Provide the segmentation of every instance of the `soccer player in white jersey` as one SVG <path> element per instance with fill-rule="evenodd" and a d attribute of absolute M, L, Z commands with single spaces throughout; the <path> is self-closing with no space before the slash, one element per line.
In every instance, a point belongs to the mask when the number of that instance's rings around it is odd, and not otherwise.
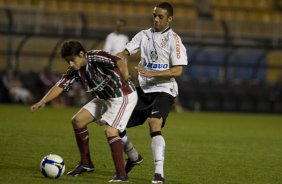
<path fill-rule="evenodd" d="M 182 74 L 183 66 L 188 65 L 188 60 L 185 46 L 183 45 L 180 37 L 169 26 L 173 18 L 173 8 L 168 2 L 163 2 L 156 5 L 153 10 L 153 27 L 146 30 L 143 30 L 136 34 L 126 46 L 125 50 L 117 54 L 122 58 L 135 53 L 140 50 L 141 52 L 141 60 L 139 64 L 136 68 L 139 74 L 138 77 L 140 88 L 137 89 L 138 93 L 138 102 L 126 127 L 132 127 L 143 124 L 148 119 L 150 134 L 152 142 L 151 147 L 154 161 L 155 169 L 152 183 L 164 183 L 164 167 L 165 145 L 165 140 L 161 133 L 161 131 L 165 124 L 165 122 L 175 98 L 178 94 L 178 87 L 174 77 L 180 76 Z M 136 151 L 127 135 L 125 131 L 120 134 L 120 135 L 124 144 L 124 150 L 128 156 L 128 160 L 125 167 L 127 173 L 136 165 L 140 164 L 143 160 L 140 154 Z"/>

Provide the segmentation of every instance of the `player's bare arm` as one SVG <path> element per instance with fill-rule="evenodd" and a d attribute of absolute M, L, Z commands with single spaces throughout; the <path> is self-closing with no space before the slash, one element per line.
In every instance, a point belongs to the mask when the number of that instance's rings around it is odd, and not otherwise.
<path fill-rule="evenodd" d="M 139 73 L 141 75 L 145 77 L 168 77 L 168 78 L 180 76 L 182 74 L 183 68 L 182 66 L 174 66 L 167 70 L 159 71 L 146 70 L 143 66 L 136 66 L 135 68 Z"/>
<path fill-rule="evenodd" d="M 121 59 L 117 61 L 117 65 L 120 70 L 124 81 L 126 81 L 130 78 L 128 70 L 127 63 L 122 59 Z"/>
<path fill-rule="evenodd" d="M 126 58 L 129 54 L 129 53 L 126 49 L 116 54 L 118 56 L 122 59 L 126 59 Z"/>
<path fill-rule="evenodd" d="M 44 108 L 46 104 L 47 103 L 55 98 L 60 95 L 63 91 L 63 89 L 57 86 L 53 86 L 40 101 L 31 106 L 31 108 L 30 108 L 32 112 L 36 110 Z"/>

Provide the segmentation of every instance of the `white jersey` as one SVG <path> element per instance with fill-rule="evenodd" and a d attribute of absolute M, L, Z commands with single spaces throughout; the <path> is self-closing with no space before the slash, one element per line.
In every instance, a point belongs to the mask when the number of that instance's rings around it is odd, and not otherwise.
<path fill-rule="evenodd" d="M 182 65 L 188 65 L 188 60 L 185 46 L 183 44 L 180 37 L 169 27 L 165 31 L 161 32 L 155 32 L 151 29 L 143 30 L 136 34 L 130 42 L 126 46 L 126 48 L 131 55 L 141 50 L 141 60 L 139 64 L 143 66 L 148 70 L 161 71 L 169 69 L 173 66 Z M 153 77 L 149 78 L 139 75 L 138 78 L 140 86 L 145 93 L 154 92 L 165 92 L 172 95 L 174 97 L 178 95 L 178 87 L 175 78 L 158 78 Z"/>
<path fill-rule="evenodd" d="M 113 32 L 106 37 L 105 44 L 103 50 L 108 52 L 112 54 L 116 54 L 121 51 L 124 50 L 125 46 L 129 41 L 129 39 L 127 35 L 119 33 Z"/>

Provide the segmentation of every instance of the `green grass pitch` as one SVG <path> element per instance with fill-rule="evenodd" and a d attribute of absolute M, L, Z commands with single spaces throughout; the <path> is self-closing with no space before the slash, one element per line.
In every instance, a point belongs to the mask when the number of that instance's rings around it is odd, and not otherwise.
<path fill-rule="evenodd" d="M 181 114 L 171 113 L 168 119 L 166 127 L 162 131 L 166 141 L 165 177 L 168 184 L 277 184 L 282 183 L 282 116 L 277 114 L 256 114 L 228 113 L 186 112 Z M 58 179 L 49 179 L 42 176 L 38 168 L 42 157 L 50 153 L 58 154 L 63 157 L 66 165 L 66 172 L 75 166 L 79 160 L 79 156 L 74 137 L 70 120 L 78 108 L 56 108 L 47 107 L 43 110 L 31 113 L 28 106 L 11 105 L 1 104 L 0 109 L 0 183 L 7 184 L 79 184 L 87 183 L 100 184 L 106 183 L 114 175 L 114 169 L 108 146 L 102 128 L 95 124 L 90 124 L 90 142 L 92 158 L 96 167 L 96 172 L 76 177 L 69 177 L 65 175 Z M 150 183 L 154 171 L 151 153 L 151 144 L 147 124 L 139 127 L 128 129 L 129 134 L 136 147 L 144 158 L 143 164 L 132 171 L 129 176 L 129 183 L 140 184 Z"/>

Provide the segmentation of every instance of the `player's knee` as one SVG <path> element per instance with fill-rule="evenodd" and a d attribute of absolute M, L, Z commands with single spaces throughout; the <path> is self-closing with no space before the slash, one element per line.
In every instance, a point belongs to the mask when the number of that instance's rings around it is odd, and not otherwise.
<path fill-rule="evenodd" d="M 152 118 L 149 122 L 150 133 L 151 132 L 161 131 L 162 127 L 162 118 L 160 119 Z"/>
<path fill-rule="evenodd" d="M 71 120 L 72 124 L 74 128 L 80 128 L 84 127 L 84 126 L 82 122 L 82 120 L 81 122 L 77 116 L 73 116 Z"/>
<path fill-rule="evenodd" d="M 105 126 L 104 131 L 104 132 L 107 138 L 108 137 L 119 136 L 118 130 L 110 126 Z"/>

